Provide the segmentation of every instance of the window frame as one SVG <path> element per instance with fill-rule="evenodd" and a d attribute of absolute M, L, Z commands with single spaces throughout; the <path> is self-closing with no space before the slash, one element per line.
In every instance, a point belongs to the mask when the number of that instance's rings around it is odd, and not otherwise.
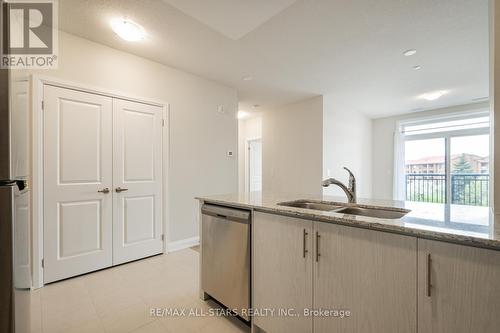
<path fill-rule="evenodd" d="M 488 227 L 477 225 L 450 221 L 451 191 L 451 139 L 457 137 L 480 135 L 489 135 L 490 141 L 490 161 L 492 160 L 491 137 L 491 119 L 489 110 L 482 109 L 471 112 L 467 112 L 447 115 L 442 115 L 405 120 L 398 122 L 397 127 L 399 131 L 402 135 L 400 143 L 404 151 L 406 141 L 416 141 L 421 140 L 443 138 L 445 142 L 445 201 L 443 204 L 445 207 L 445 217 L 446 225 L 453 228 L 457 228 L 461 229 L 466 228 L 472 231 L 482 232 L 486 231 Z M 475 118 L 484 117 L 486 116 L 490 117 L 490 126 L 482 128 L 465 129 L 419 134 L 404 134 L 404 130 L 405 126 L 423 125 L 432 123 Z M 406 167 L 398 169 L 404 172 L 405 178 L 404 185 L 405 201 L 407 192 L 406 173 Z M 491 190 L 488 193 L 488 203 L 491 208 Z M 490 166 L 488 173 L 491 187 L 491 174 L 492 170 Z M 395 164 L 398 157 L 394 156 Z"/>
<path fill-rule="evenodd" d="M 457 137 L 471 136 L 478 135 L 490 135 L 490 127 L 487 128 L 452 131 L 435 133 L 423 134 L 409 135 L 403 137 L 402 144 L 404 144 L 408 141 L 416 141 L 430 139 L 444 139 L 445 143 L 445 204 L 451 204 L 451 139 Z M 492 169 L 489 169 L 488 175 L 491 177 L 490 173 Z M 406 192 L 406 183 L 405 185 L 405 194 Z M 490 199 L 490 194 L 488 194 L 489 198 Z"/>

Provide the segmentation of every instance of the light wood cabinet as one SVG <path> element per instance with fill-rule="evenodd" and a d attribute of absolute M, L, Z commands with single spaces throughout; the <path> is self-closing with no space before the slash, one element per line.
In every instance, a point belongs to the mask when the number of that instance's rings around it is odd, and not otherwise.
<path fill-rule="evenodd" d="M 342 318 L 338 317 L 314 316 L 314 333 L 342 332 L 347 333 L 377 332 L 392 333 L 413 333 L 417 331 L 416 318 L 417 296 L 416 287 L 417 239 L 412 237 L 326 223 L 316 222 L 314 226 L 319 256 L 314 265 L 314 309 L 330 309 L 349 310 L 352 316 Z"/>
<path fill-rule="evenodd" d="M 257 212 L 253 216 L 252 229 L 252 252 L 253 308 L 259 310 L 271 309 L 276 313 L 253 317 L 253 324 L 270 333 L 305 333 L 312 332 L 312 318 L 302 316 L 303 309 L 312 307 L 312 244 L 311 240 L 313 222 L 305 220 Z M 294 309 L 296 313 L 302 315 L 298 317 L 291 317 L 286 314 L 279 314 L 278 310 Z"/>
<path fill-rule="evenodd" d="M 301 317 L 289 317 L 275 313 L 274 316 L 253 316 L 254 325 L 268 333 L 295 332 L 328 333 L 332 332 L 353 333 L 377 332 L 392 333 L 467 333 L 474 332 L 489 333 L 500 332 L 500 251 L 490 250 L 353 227 L 256 212 L 252 224 L 253 304 L 254 309 L 294 309 Z M 302 311 L 307 308 L 317 310 L 344 310 L 344 319 L 337 316 L 304 316 Z"/>
<path fill-rule="evenodd" d="M 491 333 L 500 331 L 500 252 L 496 251 L 452 244 L 430 240 L 418 239 L 418 321 L 419 333 L 468 333 L 472 332 Z"/>
<path fill-rule="evenodd" d="M 290 332 L 312 332 L 314 326 L 314 332 L 383 332 L 387 333 L 416 332 L 416 311 L 417 259 L 416 238 L 350 227 L 256 212 L 253 221 L 253 308 L 258 309 L 294 309 L 301 317 L 289 317 L 281 315 L 254 317 L 254 324 L 269 333 Z M 352 316 L 341 318 L 334 312 L 327 316 L 318 315 L 304 316 L 303 308 L 319 310 L 347 310 Z"/>

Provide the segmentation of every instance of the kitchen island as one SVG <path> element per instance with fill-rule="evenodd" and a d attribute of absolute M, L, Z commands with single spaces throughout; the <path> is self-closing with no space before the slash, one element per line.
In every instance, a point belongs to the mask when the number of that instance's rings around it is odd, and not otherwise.
<path fill-rule="evenodd" d="M 251 236 L 252 308 L 257 309 L 272 309 L 276 311 L 273 315 L 253 316 L 252 325 L 254 331 L 279 332 L 497 332 L 500 325 L 500 233 L 488 208 L 407 202 L 368 200 L 359 200 L 357 204 L 347 204 L 342 198 L 304 195 L 281 195 L 256 192 L 198 198 L 201 203 L 252 211 Z M 381 208 L 403 213 L 401 218 L 379 218 L 340 213 L 336 210 L 328 211 L 285 206 L 297 200 L 344 207 Z"/>

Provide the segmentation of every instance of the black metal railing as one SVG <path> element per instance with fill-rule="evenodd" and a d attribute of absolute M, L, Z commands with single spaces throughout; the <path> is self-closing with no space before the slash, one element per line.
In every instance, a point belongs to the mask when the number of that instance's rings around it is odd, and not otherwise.
<path fill-rule="evenodd" d="M 451 174 L 451 203 L 460 205 L 489 206 L 489 174 L 456 174 Z M 446 174 L 406 174 L 406 200 L 411 201 L 438 203 L 446 203 Z"/>
<path fill-rule="evenodd" d="M 444 203 L 446 198 L 446 174 L 406 174 L 406 200 L 411 201 L 439 203 Z"/>

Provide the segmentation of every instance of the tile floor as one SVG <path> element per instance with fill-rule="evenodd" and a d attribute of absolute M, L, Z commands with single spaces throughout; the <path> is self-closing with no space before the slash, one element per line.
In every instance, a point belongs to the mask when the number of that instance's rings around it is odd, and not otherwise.
<path fill-rule="evenodd" d="M 199 312 L 219 307 L 216 303 L 203 301 L 198 298 L 199 254 L 195 249 L 187 249 L 166 255 L 162 255 L 50 284 L 33 292 L 32 313 L 33 332 L 54 333 L 122 333 L 130 332 L 137 333 L 193 333 L 197 332 L 214 333 L 250 332 L 249 328 L 236 318 L 220 317 L 155 317 L 150 315 L 150 308 L 164 308 L 195 309 Z"/>

